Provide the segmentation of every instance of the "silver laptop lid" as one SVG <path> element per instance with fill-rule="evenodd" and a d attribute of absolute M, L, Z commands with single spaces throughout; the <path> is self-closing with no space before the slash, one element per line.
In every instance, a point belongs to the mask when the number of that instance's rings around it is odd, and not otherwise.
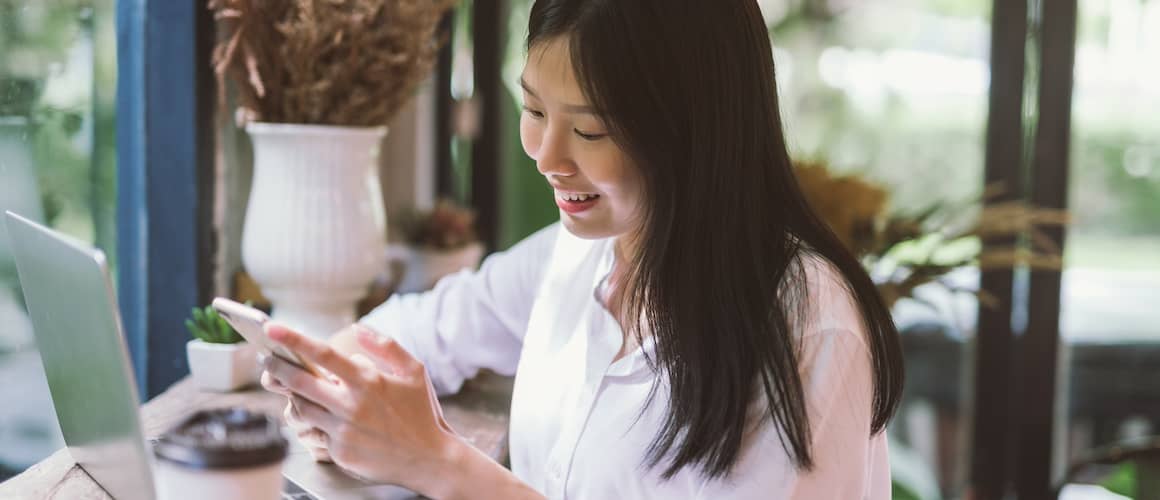
<path fill-rule="evenodd" d="M 62 434 L 73 458 L 115 499 L 153 498 L 154 487 L 139 421 L 137 393 L 121 328 L 115 295 L 103 252 L 7 211 L 6 224 L 10 242 Z"/>

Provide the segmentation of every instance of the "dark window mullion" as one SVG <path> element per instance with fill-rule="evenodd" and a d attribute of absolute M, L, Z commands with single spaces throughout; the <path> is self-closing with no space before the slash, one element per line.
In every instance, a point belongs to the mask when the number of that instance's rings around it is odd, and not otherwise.
<path fill-rule="evenodd" d="M 1020 344 L 1021 412 L 1019 422 L 1019 474 L 1015 484 L 1019 499 L 1026 500 L 1054 498 L 1052 481 L 1055 419 L 1058 392 L 1056 383 L 1060 337 L 1059 327 L 1061 292 L 1061 271 L 1045 271 L 1031 272 L 1028 311 L 1028 326 Z M 1031 176 L 1031 203 L 1038 207 L 1062 209 L 1067 208 L 1070 133 L 1077 12 L 1077 0 L 1042 1 L 1041 65 L 1035 145 Z M 1061 226 L 1042 230 L 1062 249 L 1066 232 Z"/>
<path fill-rule="evenodd" d="M 446 43 L 440 51 L 435 70 L 435 81 L 434 90 L 436 97 L 436 114 L 434 122 L 435 130 L 434 136 L 436 171 L 436 193 L 439 198 L 455 199 L 457 191 L 452 156 L 452 116 L 453 102 L 451 87 L 454 47 L 453 43 L 456 9 L 450 9 L 442 21 L 439 30 L 446 38 Z"/>
<path fill-rule="evenodd" d="M 507 13 L 507 0 L 478 0 L 473 3 L 473 31 L 475 96 L 481 101 L 479 132 L 472 146 L 471 180 L 471 203 L 477 214 L 476 222 L 479 233 L 489 251 L 497 250 L 499 235 L 500 191 L 502 171 L 501 159 L 502 141 L 504 136 L 502 114 L 504 91 L 501 73 L 502 67 L 502 49 L 506 47 Z"/>
<path fill-rule="evenodd" d="M 1010 415 L 1012 395 L 1010 388 L 1015 342 L 1011 324 L 1014 274 L 1011 269 L 997 269 L 981 272 L 980 287 L 997 299 L 997 308 L 980 306 L 975 337 L 974 408 L 972 431 L 973 447 L 971 454 L 971 484 L 975 498 L 1002 498 L 1008 486 L 1013 465 L 1013 439 Z M 989 97 L 984 185 L 1002 185 L 1003 193 L 989 202 L 998 203 L 1018 199 L 1021 193 L 1021 166 L 1023 162 L 1023 103 L 1025 68 L 1025 47 L 1027 31 L 1027 5 L 1025 1 L 995 0 L 993 7 L 991 47 L 991 80 Z M 1015 237 L 1003 237 L 984 241 L 984 249 L 1010 247 L 1018 244 Z"/>

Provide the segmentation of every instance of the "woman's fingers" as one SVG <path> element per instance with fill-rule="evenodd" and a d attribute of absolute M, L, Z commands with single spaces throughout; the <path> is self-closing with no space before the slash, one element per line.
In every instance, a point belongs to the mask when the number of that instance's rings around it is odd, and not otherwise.
<path fill-rule="evenodd" d="M 302 421 L 298 415 L 292 400 L 284 408 L 283 419 L 286 424 L 294 433 L 299 442 L 310 452 L 316 462 L 332 462 L 328 450 L 329 440 L 324 432 Z"/>
<path fill-rule="evenodd" d="M 333 458 L 331 457 L 327 448 L 320 448 L 308 447 L 309 452 L 311 453 L 312 457 L 316 462 L 323 463 L 333 463 Z"/>
<path fill-rule="evenodd" d="M 373 331 L 360 325 L 356 325 L 357 338 L 361 347 L 367 352 L 381 360 L 394 369 L 396 374 L 402 374 L 413 375 L 422 365 L 396 341 L 388 336 L 380 335 Z"/>
<path fill-rule="evenodd" d="M 328 436 L 319 439 L 325 440 L 324 446 L 329 446 L 329 437 L 337 433 L 343 424 L 343 420 L 336 416 L 325 408 L 307 399 L 296 394 L 291 396 L 291 403 L 299 421 L 310 426 Z"/>
<path fill-rule="evenodd" d="M 352 364 L 348 357 L 339 352 L 326 343 L 301 334 L 283 325 L 276 323 L 266 323 L 264 327 L 268 337 L 272 340 L 282 344 L 297 354 L 304 357 L 344 380 L 350 381 L 359 379 L 360 375 L 359 368 Z"/>
<path fill-rule="evenodd" d="M 278 381 L 267 371 L 263 370 L 260 378 L 260 382 L 263 388 L 268 391 L 285 396 L 290 396 L 290 390 Z"/>
<path fill-rule="evenodd" d="M 273 356 L 264 359 L 265 373 L 271 377 L 273 382 L 281 385 L 289 391 L 288 396 L 299 395 L 332 409 L 338 410 L 342 408 L 338 398 L 335 393 L 337 386 L 333 383 L 315 376 L 290 363 Z"/>
<path fill-rule="evenodd" d="M 421 378 L 426 388 L 428 399 L 439 426 L 447 432 L 454 432 L 444 418 L 441 406 L 430 380 L 423 374 L 424 366 L 396 341 L 388 336 L 380 335 L 365 327 L 356 324 L 356 335 L 361 347 L 366 351 L 393 368 L 396 375 Z"/>

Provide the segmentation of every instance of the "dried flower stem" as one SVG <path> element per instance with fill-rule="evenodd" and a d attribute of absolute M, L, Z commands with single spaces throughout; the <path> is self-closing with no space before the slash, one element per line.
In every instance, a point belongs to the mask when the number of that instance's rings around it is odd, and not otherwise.
<path fill-rule="evenodd" d="M 239 120 L 355 126 L 386 125 L 429 74 L 447 37 L 438 31 L 441 20 L 456 0 L 209 0 L 222 37 L 213 52 L 213 65 L 222 102 L 227 79 L 236 83 L 240 105 L 237 115 Z"/>

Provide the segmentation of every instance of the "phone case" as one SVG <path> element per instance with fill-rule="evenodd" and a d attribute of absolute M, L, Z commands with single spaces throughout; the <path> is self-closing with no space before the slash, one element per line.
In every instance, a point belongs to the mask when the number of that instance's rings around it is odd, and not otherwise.
<path fill-rule="evenodd" d="M 265 313 L 252 307 L 224 298 L 219 297 L 214 299 L 212 306 L 239 334 L 249 342 L 276 356 L 301 368 L 317 376 L 321 376 L 321 372 L 315 366 L 284 346 L 269 339 L 265 334 L 264 325 L 270 319 Z"/>

